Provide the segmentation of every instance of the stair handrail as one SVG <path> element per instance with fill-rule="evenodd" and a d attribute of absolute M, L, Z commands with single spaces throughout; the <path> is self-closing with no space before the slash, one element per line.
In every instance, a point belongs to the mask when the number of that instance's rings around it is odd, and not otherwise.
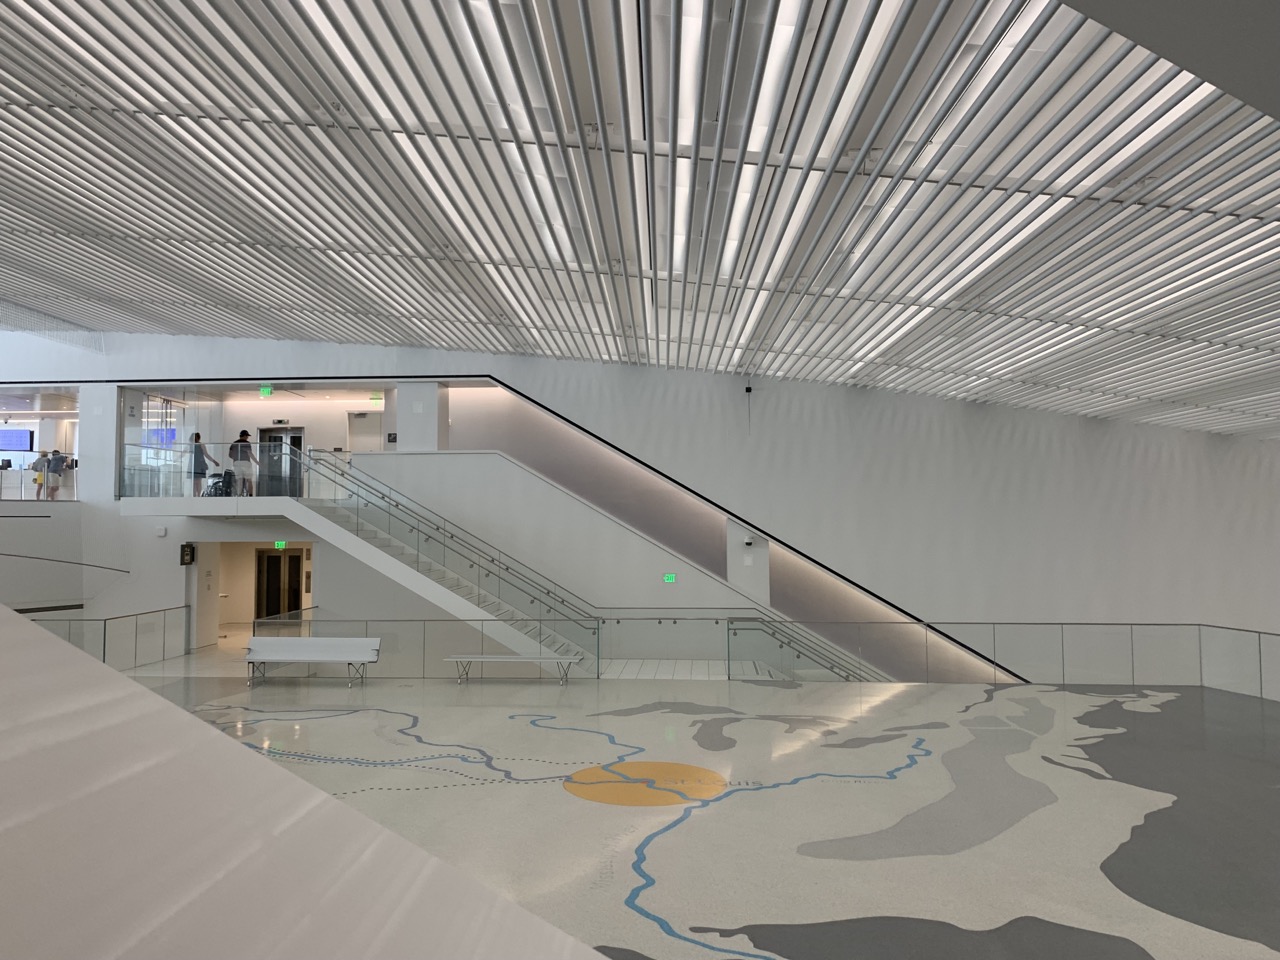
<path fill-rule="evenodd" d="M 412 519 L 411 529 L 451 549 L 459 543 L 473 554 L 473 563 L 487 562 L 498 572 L 506 572 L 523 582 L 533 595 L 545 598 L 548 605 L 564 615 L 563 619 L 600 621 L 601 616 L 590 603 L 475 535 L 357 467 L 322 452 L 292 451 L 303 460 L 303 466 L 328 474 L 334 482 L 368 496 L 373 496 Z M 432 537 L 426 526 L 433 529 L 440 537 Z"/>
<path fill-rule="evenodd" d="M 873 668 L 864 661 L 826 641 L 830 648 L 815 645 L 801 634 L 789 629 L 790 621 L 734 617 L 727 620 L 729 629 L 758 629 L 777 641 L 780 646 L 797 652 L 830 672 L 847 680 L 858 680 L 872 682 L 891 682 L 892 678 Z"/>

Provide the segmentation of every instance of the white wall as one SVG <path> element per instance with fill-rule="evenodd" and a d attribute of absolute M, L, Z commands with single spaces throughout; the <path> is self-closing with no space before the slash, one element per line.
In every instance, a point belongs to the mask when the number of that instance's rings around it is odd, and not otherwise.
<path fill-rule="evenodd" d="M 322 611 L 322 617 L 357 620 L 452 620 L 451 615 L 404 587 L 374 571 L 339 548 L 324 542 L 315 542 L 313 549 L 313 601 Z"/>
<path fill-rule="evenodd" d="M 246 353 L 243 340 L 106 334 L 102 355 L 22 333 L 0 334 L 0 346 L 25 369 L 57 369 L 67 381 L 99 379 L 377 377 L 491 373 L 746 518 L 757 529 L 808 553 L 917 615 L 943 621 L 1202 622 L 1274 631 L 1280 629 L 1280 594 L 1268 588 L 1280 561 L 1280 458 L 1278 444 L 884 392 L 753 379 L 749 425 L 743 378 L 403 348 L 292 343 Z"/>
<path fill-rule="evenodd" d="M 217 448 L 211 443 L 208 448 L 217 460 L 225 460 L 228 446 L 241 429 L 248 429 L 256 443 L 259 428 L 270 428 L 272 419 L 287 419 L 291 428 L 304 427 L 304 444 L 323 450 L 348 449 L 348 411 L 382 411 L 382 401 L 362 400 L 325 401 L 321 400 L 292 400 L 276 394 L 265 400 L 227 400 L 222 405 L 222 436 L 209 438 L 217 441 Z"/>
<path fill-rule="evenodd" d="M 0 604 L 21 610 L 36 607 L 79 603 L 83 596 L 85 573 L 81 534 L 81 504 L 69 501 L 56 503 L 0 501 Z M 121 575 L 110 571 L 89 571 L 93 581 L 104 584 Z"/>

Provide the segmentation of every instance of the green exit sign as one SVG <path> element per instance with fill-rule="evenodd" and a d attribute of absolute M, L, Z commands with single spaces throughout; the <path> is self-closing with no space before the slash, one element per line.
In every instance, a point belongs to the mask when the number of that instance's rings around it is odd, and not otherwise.
<path fill-rule="evenodd" d="M 260 387 L 260 395 L 263 397 L 271 396 L 273 392 L 273 387 L 269 384 L 262 384 Z"/>
<path fill-rule="evenodd" d="M 280 550 L 286 549 L 288 545 L 288 541 L 275 541 L 274 543 L 275 549 Z"/>
<path fill-rule="evenodd" d="M 663 583 L 675 583 L 677 579 L 677 575 L 674 573 L 665 573 L 663 576 Z"/>

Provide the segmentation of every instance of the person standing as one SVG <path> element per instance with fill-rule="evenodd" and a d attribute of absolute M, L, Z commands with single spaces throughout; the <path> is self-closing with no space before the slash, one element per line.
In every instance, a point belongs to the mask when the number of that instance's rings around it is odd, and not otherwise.
<path fill-rule="evenodd" d="M 58 450 L 54 449 L 48 459 L 45 474 L 45 487 L 47 500 L 56 500 L 59 492 L 63 475 L 69 458 Z"/>
<path fill-rule="evenodd" d="M 30 464 L 30 468 L 33 472 L 33 482 L 36 487 L 35 499 L 38 501 L 42 498 L 44 491 L 45 476 L 49 460 L 49 453 L 45 450 L 41 450 L 38 457 Z"/>
<path fill-rule="evenodd" d="M 247 430 L 241 430 L 238 439 L 230 445 L 229 455 L 236 480 L 236 495 L 253 496 L 253 472 L 251 464 L 258 465 L 258 460 L 254 454 L 251 442 L 247 439 L 250 435 Z"/>
<path fill-rule="evenodd" d="M 212 463 L 215 467 L 220 466 L 219 462 L 213 459 L 201 441 L 201 435 L 198 431 L 191 434 L 192 477 L 193 481 L 193 497 L 201 497 L 207 473 L 208 463 Z"/>

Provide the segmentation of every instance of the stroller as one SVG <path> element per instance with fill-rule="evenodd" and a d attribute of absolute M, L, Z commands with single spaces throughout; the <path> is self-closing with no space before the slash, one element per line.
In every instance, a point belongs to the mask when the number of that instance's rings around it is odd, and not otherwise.
<path fill-rule="evenodd" d="M 237 482 L 233 470 L 227 469 L 219 476 L 211 477 L 202 493 L 203 497 L 230 497 L 236 495 L 236 486 Z"/>

